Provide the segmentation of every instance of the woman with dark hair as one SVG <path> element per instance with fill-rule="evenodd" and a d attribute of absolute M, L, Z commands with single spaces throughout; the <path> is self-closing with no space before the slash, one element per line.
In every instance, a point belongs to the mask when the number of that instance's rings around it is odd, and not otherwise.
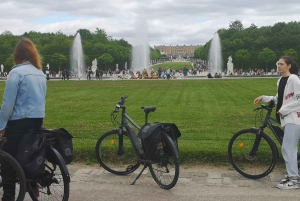
<path fill-rule="evenodd" d="M 42 67 L 39 54 L 34 44 L 29 39 L 24 38 L 16 45 L 13 57 L 14 65 L 9 73 L 6 83 L 4 95 L 0 112 L 0 137 L 5 136 L 7 140 L 3 147 L 4 150 L 13 156 L 15 156 L 17 152 L 19 144 L 20 136 L 32 129 L 39 128 L 42 126 L 45 115 L 46 80 L 46 77 L 42 71 Z M 13 181 L 12 183 L 3 185 L 3 195 L 2 200 L 11 201 L 15 199 L 15 184 Z M 1 173 L 2 179 L 10 178 L 9 170 L 2 168 Z"/>
<path fill-rule="evenodd" d="M 272 100 L 277 104 L 276 111 L 276 116 L 282 127 L 284 131 L 284 136 L 282 146 L 282 154 L 286 164 L 286 168 L 288 176 L 282 180 L 277 186 L 278 188 L 283 189 L 299 189 L 298 183 L 300 179 L 298 171 L 298 163 L 297 158 L 298 146 L 298 142 L 300 138 L 300 81 L 298 75 L 298 66 L 290 56 L 284 56 L 280 58 L 278 65 L 278 70 L 282 76 L 277 83 L 278 89 L 278 93 L 274 96 L 265 96 L 265 95 L 257 97 L 254 101 L 254 104 L 258 104 L 260 101 L 267 102 Z"/>

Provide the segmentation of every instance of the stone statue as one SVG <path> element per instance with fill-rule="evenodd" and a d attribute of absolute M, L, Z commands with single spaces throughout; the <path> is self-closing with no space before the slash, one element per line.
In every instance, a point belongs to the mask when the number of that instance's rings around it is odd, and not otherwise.
<path fill-rule="evenodd" d="M 228 59 L 228 63 L 232 63 L 232 56 L 229 56 Z"/>
<path fill-rule="evenodd" d="M 97 66 L 97 62 L 96 57 L 92 62 L 92 66 Z"/>
<path fill-rule="evenodd" d="M 116 73 L 119 74 L 118 64 L 116 64 Z"/>
<path fill-rule="evenodd" d="M 151 73 L 152 78 L 154 75 L 154 70 L 152 68 Z"/>
<path fill-rule="evenodd" d="M 1 66 L 1 73 L 3 73 L 4 67 L 2 63 Z"/>
<path fill-rule="evenodd" d="M 127 63 L 126 61 L 124 69 L 127 70 Z"/>
<path fill-rule="evenodd" d="M 95 73 L 97 69 L 97 61 L 95 58 L 92 62 L 92 66 L 91 69 L 94 75 L 97 75 Z"/>
<path fill-rule="evenodd" d="M 144 69 L 142 73 L 142 78 L 147 79 L 148 79 L 148 73 L 146 69 Z"/>
<path fill-rule="evenodd" d="M 46 67 L 49 71 L 49 68 L 50 70 L 49 63 L 47 63 Z"/>
<path fill-rule="evenodd" d="M 232 56 L 229 56 L 228 59 L 227 68 L 227 72 L 233 72 L 234 63 L 233 65 L 232 60 Z"/>
<path fill-rule="evenodd" d="M 138 79 L 142 79 L 142 73 L 141 75 L 140 71 L 138 71 L 136 72 L 137 76 Z"/>

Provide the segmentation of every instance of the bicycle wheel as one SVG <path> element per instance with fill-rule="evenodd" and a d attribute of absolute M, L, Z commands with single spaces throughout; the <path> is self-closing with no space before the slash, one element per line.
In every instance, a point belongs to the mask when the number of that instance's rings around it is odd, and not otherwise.
<path fill-rule="evenodd" d="M 171 140 L 171 138 L 164 134 L 162 136 L 163 153 L 159 160 L 158 161 L 154 163 L 149 165 L 150 172 L 152 176 L 155 181 L 161 188 L 165 189 L 169 189 L 173 188 L 176 184 L 178 180 L 179 174 L 179 162 L 178 151 L 177 151 L 175 143 Z"/>
<path fill-rule="evenodd" d="M 26 181 L 24 173 L 21 167 L 17 161 L 10 155 L 2 150 L 0 150 L 0 165 L 1 169 L 0 178 L 0 195 L 2 198 L 2 200 L 6 200 L 8 201 L 10 200 L 23 201 L 25 196 L 26 190 Z M 4 188 L 6 189 L 5 192 L 5 196 L 4 193 Z"/>
<path fill-rule="evenodd" d="M 122 131 L 122 133 L 120 136 L 118 130 L 113 130 L 106 133 L 100 137 L 96 144 L 95 153 L 98 161 L 103 168 L 108 171 L 114 174 L 121 175 L 125 175 L 133 172 L 141 165 L 136 155 L 136 153 L 133 147 L 126 131 Z"/>
<path fill-rule="evenodd" d="M 266 176 L 274 169 L 278 155 L 277 147 L 272 139 L 265 133 L 263 133 L 259 136 L 257 136 L 258 129 L 246 129 L 238 132 L 232 137 L 229 143 L 228 148 L 228 154 L 229 160 L 232 165 L 237 172 L 246 177 L 252 179 L 256 179 L 261 178 Z M 255 152 L 254 143 L 256 139 L 258 146 Z"/>
<path fill-rule="evenodd" d="M 69 177 L 68 173 L 64 171 L 66 169 L 65 164 L 59 163 L 58 164 L 58 165 L 46 161 L 46 166 L 43 175 L 37 178 L 36 183 L 33 184 L 29 183 L 29 191 L 28 189 L 29 194 L 33 201 L 54 200 L 58 200 L 67 201 L 69 200 L 69 196 L 70 188 L 69 184 L 70 180 L 65 179 Z"/>

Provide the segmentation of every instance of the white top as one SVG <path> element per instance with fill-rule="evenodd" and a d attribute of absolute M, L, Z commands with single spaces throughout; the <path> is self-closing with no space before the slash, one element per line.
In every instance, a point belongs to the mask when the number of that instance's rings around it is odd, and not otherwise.
<path fill-rule="evenodd" d="M 282 127 L 289 123 L 300 125 L 300 80 L 298 76 L 297 75 L 291 74 L 288 79 L 285 87 L 284 92 L 283 102 L 281 107 L 279 111 L 281 115 L 281 123 Z M 277 92 L 276 96 L 269 96 L 263 95 L 262 101 L 264 102 L 268 102 L 272 100 L 274 100 L 275 104 L 277 104 L 278 100 L 278 94 Z M 278 87 L 281 77 L 277 82 L 277 87 Z"/>

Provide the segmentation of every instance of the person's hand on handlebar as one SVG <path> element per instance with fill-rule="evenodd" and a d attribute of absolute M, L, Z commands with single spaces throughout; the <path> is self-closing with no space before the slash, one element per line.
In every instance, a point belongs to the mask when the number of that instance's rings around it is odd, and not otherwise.
<path fill-rule="evenodd" d="M 4 129 L 0 131 L 0 137 L 3 137 L 5 134 L 5 129 Z"/>
<path fill-rule="evenodd" d="M 256 105 L 261 101 L 262 101 L 262 96 L 260 96 L 256 98 L 253 103 Z"/>

